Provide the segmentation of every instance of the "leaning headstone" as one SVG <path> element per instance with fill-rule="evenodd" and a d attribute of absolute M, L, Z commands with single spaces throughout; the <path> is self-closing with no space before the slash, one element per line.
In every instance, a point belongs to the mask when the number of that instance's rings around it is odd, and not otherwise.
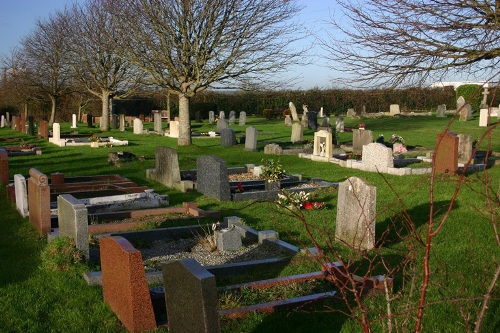
<path fill-rule="evenodd" d="M 487 108 L 483 108 L 485 109 L 480 109 L 479 126 L 480 127 L 487 127 L 489 122 L 489 109 Z"/>
<path fill-rule="evenodd" d="M 314 144 L 313 155 L 323 157 L 331 158 L 332 156 L 332 133 L 329 132 L 324 130 L 321 130 L 314 133 Z"/>
<path fill-rule="evenodd" d="M 2 184 L 6 185 L 9 183 L 9 171 L 8 154 L 5 148 L 1 147 L 0 148 L 0 183 L 4 183 Z"/>
<path fill-rule="evenodd" d="M 298 142 L 302 142 L 303 140 L 303 127 L 301 123 L 297 122 L 296 122 L 292 124 L 291 142 L 293 143 Z"/>
<path fill-rule="evenodd" d="M 472 117 L 472 108 L 470 104 L 465 104 L 460 110 L 460 116 L 459 121 L 467 121 L 471 119 Z"/>
<path fill-rule="evenodd" d="M 308 128 L 312 130 L 316 131 L 318 126 L 317 119 L 318 113 L 314 111 L 310 111 L 306 114 L 308 114 Z"/>
<path fill-rule="evenodd" d="M 215 276 L 209 272 L 193 258 L 167 262 L 162 266 L 169 331 L 173 333 L 220 333 L 220 318 L 218 310 L 218 296 Z"/>
<path fill-rule="evenodd" d="M 336 132 L 339 133 L 345 132 L 344 131 L 344 119 L 341 117 L 337 117 L 336 120 Z"/>
<path fill-rule="evenodd" d="M 215 122 L 215 112 L 213 111 L 209 111 L 209 123 L 211 124 Z"/>
<path fill-rule="evenodd" d="M 124 130 L 125 132 L 125 114 L 120 114 L 119 117 L 119 130 L 123 132 Z"/>
<path fill-rule="evenodd" d="M 290 115 L 285 115 L 285 126 L 290 127 L 288 126 L 292 126 L 292 119 Z"/>
<path fill-rule="evenodd" d="M 376 200 L 376 187 L 368 185 L 359 178 L 355 177 L 349 177 L 346 181 L 339 183 L 336 221 L 335 238 L 355 250 L 371 250 L 375 245 Z"/>
<path fill-rule="evenodd" d="M 463 96 L 459 96 L 457 100 L 457 110 L 460 111 L 460 109 L 464 106 L 466 102 L 464 97 Z"/>
<path fill-rule="evenodd" d="M 219 118 L 217 121 L 217 132 L 220 133 L 225 129 L 228 128 L 228 122 L 223 118 Z"/>
<path fill-rule="evenodd" d="M 454 133 L 450 131 L 445 131 L 439 134 L 437 140 L 437 146 L 434 153 L 434 168 L 436 173 L 447 174 L 456 174 L 458 167 L 458 150 L 459 140 L 458 136 Z"/>
<path fill-rule="evenodd" d="M 181 180 L 180 170 L 178 160 L 177 150 L 173 148 L 161 146 L 157 146 L 155 153 L 155 179 L 162 184 L 169 187 L 175 187 Z"/>
<path fill-rule="evenodd" d="M 373 132 L 369 130 L 355 129 L 351 132 L 353 132 L 353 150 L 357 151 L 361 151 L 363 146 L 365 145 L 373 142 Z"/>
<path fill-rule="evenodd" d="M 241 236 L 237 229 L 233 228 L 229 228 L 227 229 L 223 229 L 215 232 L 215 236 L 217 241 L 217 249 L 220 251 L 236 251 L 242 249 L 242 243 Z"/>
<path fill-rule="evenodd" d="M 246 113 L 245 111 L 241 111 L 239 115 L 239 126 L 244 126 L 246 123 Z"/>
<path fill-rule="evenodd" d="M 472 137 L 471 135 L 463 134 L 458 134 L 458 162 L 461 163 L 465 163 L 469 162 L 469 161 L 472 156 L 473 150 L 473 146 Z"/>
<path fill-rule="evenodd" d="M 446 117 L 446 105 L 444 104 L 442 104 L 438 106 L 437 111 L 437 112 L 436 116 L 440 118 L 442 118 Z"/>
<path fill-rule="evenodd" d="M 363 146 L 362 153 L 362 163 L 370 167 L 374 171 L 385 173 L 389 170 L 387 169 L 394 167 L 393 157 L 393 153 L 392 149 L 380 143 L 370 143 Z"/>
<path fill-rule="evenodd" d="M 77 116 L 76 114 L 72 114 L 72 124 L 71 128 L 77 128 Z"/>
<path fill-rule="evenodd" d="M 136 117 L 133 121 L 133 134 L 143 134 L 143 123 L 141 119 L 137 118 Z"/>
<path fill-rule="evenodd" d="M 27 187 L 26 180 L 24 176 L 20 174 L 15 174 L 14 177 L 15 198 L 16 200 L 16 208 L 22 217 L 27 217 L 29 213 L 28 212 L 28 202 Z"/>
<path fill-rule="evenodd" d="M 235 124 L 236 116 L 236 112 L 234 111 L 230 111 L 229 116 L 229 125 L 233 125 Z"/>
<path fill-rule="evenodd" d="M 231 197 L 228 172 L 226 163 L 223 160 L 216 156 L 202 156 L 197 159 L 197 191 L 201 193 L 221 201 L 227 201 L 231 200 Z"/>
<path fill-rule="evenodd" d="M 257 136 L 258 132 L 256 128 L 252 126 L 248 126 L 246 130 L 245 139 L 245 150 L 254 151 L 258 150 L 257 149 Z"/>
<path fill-rule="evenodd" d="M 289 102 L 289 108 L 291 112 L 292 120 L 295 121 L 299 121 L 299 119 L 295 105 L 291 102 Z"/>
<path fill-rule="evenodd" d="M 59 234 L 74 239 L 76 248 L 82 252 L 83 256 L 87 259 L 89 259 L 90 253 L 89 249 L 88 218 L 88 212 L 84 203 L 69 194 L 62 194 L 57 197 L 58 218 Z"/>
<path fill-rule="evenodd" d="M 134 248 L 130 242 L 124 238 L 119 236 L 103 237 L 100 240 L 100 255 L 102 278 L 102 289 L 104 302 L 108 304 L 128 331 L 133 332 L 153 331 L 157 329 L 154 313 L 147 281 L 144 268 L 141 252 Z"/>
<path fill-rule="evenodd" d="M 390 107 L 390 112 L 389 110 L 390 116 L 392 116 L 399 115 L 400 113 L 400 108 L 399 104 L 391 104 Z"/>
<path fill-rule="evenodd" d="M 154 113 L 154 131 L 159 134 L 163 136 L 162 121 L 161 113 L 157 112 L 158 113 Z"/>
<path fill-rule="evenodd" d="M 237 144 L 236 139 L 236 135 L 233 129 L 229 128 L 226 128 L 222 130 L 220 134 L 221 141 L 221 145 L 225 147 L 231 147 Z"/>

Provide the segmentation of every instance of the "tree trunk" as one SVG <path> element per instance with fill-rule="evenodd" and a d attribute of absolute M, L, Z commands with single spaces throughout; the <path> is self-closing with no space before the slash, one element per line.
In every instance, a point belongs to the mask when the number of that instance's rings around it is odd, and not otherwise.
<path fill-rule="evenodd" d="M 110 116 L 109 111 L 109 103 L 110 93 L 107 91 L 103 91 L 102 94 L 101 98 L 102 102 L 102 113 L 100 121 L 100 130 L 103 131 L 109 131 L 110 129 L 110 124 L 109 120 Z"/>
<path fill-rule="evenodd" d="M 55 96 L 51 95 L 50 94 L 51 106 L 51 115 L 49 121 L 49 126 L 52 126 L 53 124 L 56 120 L 56 113 L 57 99 Z"/>
<path fill-rule="evenodd" d="M 189 106 L 189 98 L 185 95 L 179 95 L 179 129 L 178 146 L 186 146 L 191 145 L 192 141 L 191 140 L 191 129 L 190 125 Z"/>

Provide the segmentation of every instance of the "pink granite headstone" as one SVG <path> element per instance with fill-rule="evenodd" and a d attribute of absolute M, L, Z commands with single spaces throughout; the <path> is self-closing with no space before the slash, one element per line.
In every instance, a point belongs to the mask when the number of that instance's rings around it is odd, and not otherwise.
<path fill-rule="evenodd" d="M 437 146 L 435 150 L 434 163 L 435 172 L 443 174 L 456 174 L 458 167 L 458 155 L 459 137 L 454 133 L 450 131 L 446 131 L 438 135 Z"/>

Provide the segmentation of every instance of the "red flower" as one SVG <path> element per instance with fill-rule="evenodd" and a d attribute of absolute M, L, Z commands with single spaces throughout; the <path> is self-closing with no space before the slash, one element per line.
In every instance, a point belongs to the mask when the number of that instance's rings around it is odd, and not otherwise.
<path fill-rule="evenodd" d="M 314 208 L 314 204 L 310 202 L 305 202 L 304 205 L 304 209 L 309 210 L 315 209 Z"/>

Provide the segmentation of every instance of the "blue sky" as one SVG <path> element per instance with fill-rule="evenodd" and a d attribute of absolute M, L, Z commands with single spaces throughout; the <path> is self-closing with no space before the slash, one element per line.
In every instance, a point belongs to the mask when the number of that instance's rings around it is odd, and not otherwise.
<path fill-rule="evenodd" d="M 34 30 L 36 20 L 46 18 L 52 13 L 58 10 L 63 9 L 66 4 L 71 4 L 73 0 L 0 0 L 0 56 L 8 56 L 13 48 L 19 45 L 20 39 Z M 310 57 L 313 64 L 306 66 L 294 67 L 290 76 L 296 76 L 301 77 L 293 87 L 300 89 L 309 89 L 314 87 L 323 88 L 329 88 L 333 86 L 331 79 L 335 77 L 335 73 L 324 67 L 325 61 L 317 57 Z M 293 19 L 299 22 L 303 22 L 309 30 L 317 32 L 324 26 L 322 21 L 327 20 L 333 7 L 333 0 L 298 0 L 298 3 L 304 7 L 299 17 Z M 310 51 L 312 53 L 319 53 L 322 51 L 318 48 Z M 309 45 L 310 41 L 303 41 L 303 45 Z"/>

